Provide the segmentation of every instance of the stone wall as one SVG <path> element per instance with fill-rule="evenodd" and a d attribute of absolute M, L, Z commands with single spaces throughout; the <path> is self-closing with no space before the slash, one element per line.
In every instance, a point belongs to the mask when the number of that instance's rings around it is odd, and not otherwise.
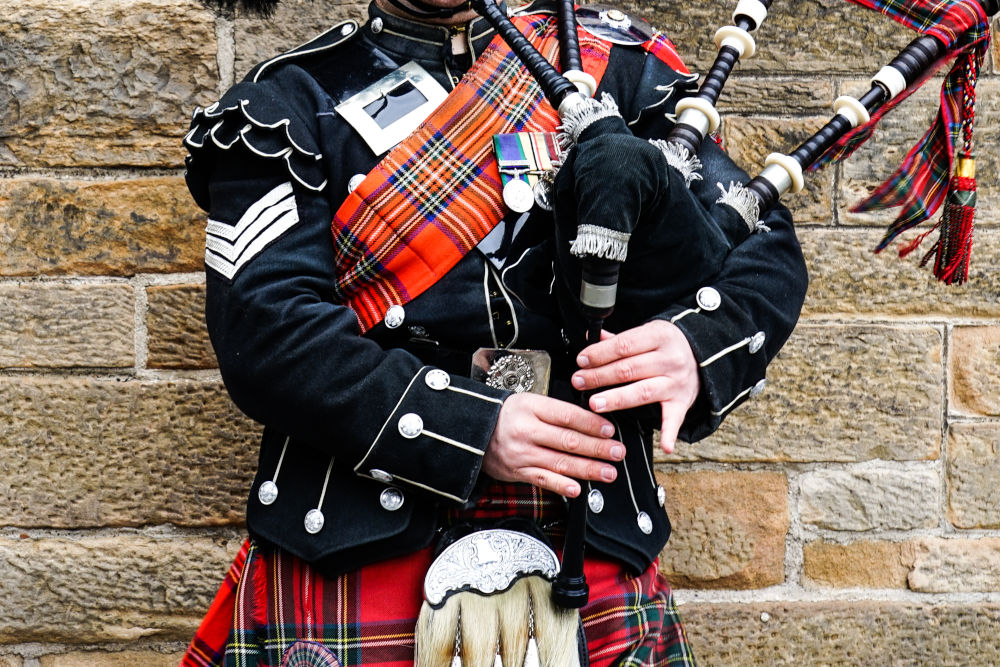
<path fill-rule="evenodd" d="M 5 3 L 0 30 L 0 578 L 0 666 L 175 665 L 242 538 L 242 503 L 255 460 L 257 429 L 227 401 L 203 328 L 203 214 L 189 201 L 182 179 L 180 140 L 194 104 L 208 104 L 255 62 L 308 38 L 337 18 L 363 15 L 363 3 L 286 0 L 274 22 L 215 16 L 192 0 L 21 0 Z M 769 389 L 730 419 L 717 435 L 657 461 L 676 531 L 660 563 L 676 585 L 694 646 L 704 664 L 986 664 L 1000 662 L 1000 276 L 998 166 L 1000 82 L 996 49 L 980 83 L 980 222 L 970 282 L 962 287 L 945 288 L 909 259 L 871 252 L 890 216 L 851 214 L 848 207 L 882 178 L 927 125 L 935 92 L 930 87 L 887 120 L 884 131 L 849 164 L 814 177 L 807 193 L 790 199 L 813 276 L 804 318 L 769 374 Z M 769 150 L 795 144 L 826 118 L 832 98 L 855 90 L 911 36 L 895 24 L 839 0 L 800 0 L 776 11 L 759 35 L 761 55 L 745 64 L 724 97 L 725 139 L 733 156 L 753 172 Z M 703 71 L 712 56 L 709 35 L 728 21 L 733 2 L 677 3 L 628 3 L 671 33 L 689 64 Z"/>

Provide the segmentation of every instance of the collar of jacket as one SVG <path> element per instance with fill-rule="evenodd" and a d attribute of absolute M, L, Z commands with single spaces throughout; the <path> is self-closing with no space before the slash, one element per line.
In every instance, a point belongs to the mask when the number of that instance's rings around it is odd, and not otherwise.
<path fill-rule="evenodd" d="M 369 19 L 365 26 L 365 35 L 383 50 L 404 55 L 411 59 L 438 60 L 445 54 L 449 54 L 452 37 L 458 29 L 464 29 L 472 37 L 473 59 L 477 58 L 486 48 L 496 33 L 484 18 L 478 17 L 463 26 L 454 27 L 428 24 L 387 13 L 372 2 L 369 6 Z M 382 28 L 376 32 L 372 27 L 377 18 L 381 22 Z M 506 11 L 506 3 L 500 4 Z"/>

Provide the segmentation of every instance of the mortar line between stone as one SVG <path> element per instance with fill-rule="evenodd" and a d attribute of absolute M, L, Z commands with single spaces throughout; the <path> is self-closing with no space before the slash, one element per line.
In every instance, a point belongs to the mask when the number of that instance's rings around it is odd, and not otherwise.
<path fill-rule="evenodd" d="M 148 297 L 145 284 L 136 278 L 133 282 L 134 292 L 134 340 L 135 372 L 138 373 L 146 368 L 148 361 L 148 327 L 147 323 L 148 309 Z"/>
<path fill-rule="evenodd" d="M 218 45 L 217 60 L 219 71 L 219 83 L 218 92 L 220 97 L 235 84 L 235 31 L 234 22 L 226 17 L 219 16 L 216 20 L 216 36 Z"/>

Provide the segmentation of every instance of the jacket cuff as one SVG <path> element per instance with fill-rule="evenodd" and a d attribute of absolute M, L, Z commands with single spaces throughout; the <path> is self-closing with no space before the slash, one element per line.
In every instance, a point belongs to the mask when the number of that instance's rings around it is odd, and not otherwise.
<path fill-rule="evenodd" d="M 365 455 L 354 469 L 357 475 L 385 483 L 408 485 L 459 503 L 466 503 L 472 494 L 478 477 L 486 447 L 492 435 L 506 392 L 494 389 L 470 379 L 452 375 L 440 369 L 424 366 L 412 379 Z"/>
<path fill-rule="evenodd" d="M 757 396 L 766 386 L 765 374 L 768 361 L 765 345 L 767 333 L 757 330 L 733 300 L 711 286 L 699 289 L 691 303 L 674 306 L 659 317 L 676 325 L 686 336 L 699 366 L 701 392 L 682 426 L 679 437 L 688 442 L 694 442 L 710 435 L 733 409 L 749 398 Z"/>

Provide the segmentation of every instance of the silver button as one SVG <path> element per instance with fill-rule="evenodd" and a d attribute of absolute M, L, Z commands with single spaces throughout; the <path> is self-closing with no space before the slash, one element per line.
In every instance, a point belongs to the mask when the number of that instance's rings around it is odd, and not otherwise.
<path fill-rule="evenodd" d="M 651 517 L 645 512 L 640 512 L 637 516 L 637 523 L 640 530 L 647 535 L 651 534 L 653 529 L 653 523 Z"/>
<path fill-rule="evenodd" d="M 258 490 L 258 498 L 263 505 L 271 505 L 278 498 L 278 487 L 273 481 L 269 480 L 262 483 Z"/>
<path fill-rule="evenodd" d="M 403 307 L 399 305 L 392 305 L 387 311 L 385 317 L 385 325 L 390 329 L 395 329 L 401 326 L 405 318 L 405 311 Z"/>
<path fill-rule="evenodd" d="M 380 495 L 380 503 L 384 510 L 392 512 L 401 508 L 404 503 L 404 495 L 399 489 L 393 488 L 389 488 L 382 491 Z"/>
<path fill-rule="evenodd" d="M 359 185 L 365 180 L 366 176 L 365 174 L 357 174 L 352 176 L 348 183 L 347 190 L 349 194 L 356 190 Z"/>
<path fill-rule="evenodd" d="M 749 352 L 752 354 L 756 354 L 763 346 L 766 339 L 766 334 L 762 331 L 758 331 L 751 339 L 749 345 Z"/>
<path fill-rule="evenodd" d="M 322 529 L 325 522 L 325 518 L 322 512 L 318 509 L 311 509 L 306 515 L 304 521 L 305 530 L 310 534 L 316 534 Z"/>
<path fill-rule="evenodd" d="M 423 429 L 423 420 L 417 413 L 407 413 L 400 418 L 398 424 L 398 429 L 401 435 L 406 438 L 411 439 L 418 437 L 421 433 Z"/>
<path fill-rule="evenodd" d="M 603 511 L 605 504 L 605 500 L 601 491 L 595 489 L 590 491 L 588 498 L 588 505 L 591 511 L 595 513 L 600 513 Z"/>
<path fill-rule="evenodd" d="M 720 293 L 715 288 L 709 287 L 704 287 L 699 289 L 696 295 L 696 301 L 699 307 L 706 311 L 713 311 L 719 308 L 722 302 Z"/>
<path fill-rule="evenodd" d="M 382 470 L 378 469 L 371 469 L 370 472 L 371 477 L 377 481 L 384 483 L 391 483 L 393 479 L 392 475 Z"/>
<path fill-rule="evenodd" d="M 660 507 L 665 507 L 666 493 L 665 488 L 661 486 L 657 486 L 657 499 Z"/>
<path fill-rule="evenodd" d="M 450 384 L 450 376 L 446 371 L 439 369 L 435 369 L 428 372 L 425 378 L 427 386 L 434 390 L 439 391 L 446 389 Z"/>
<path fill-rule="evenodd" d="M 761 393 L 764 389 L 766 385 L 766 379 L 761 379 L 750 391 L 750 396 L 755 397 Z"/>
<path fill-rule="evenodd" d="M 379 17 L 375 17 L 372 21 L 370 26 L 371 30 L 374 34 L 379 34 L 383 29 L 383 20 Z"/>
<path fill-rule="evenodd" d="M 341 32 L 342 36 L 347 36 L 354 32 L 355 26 L 351 24 L 347 24 L 341 28 Z"/>

